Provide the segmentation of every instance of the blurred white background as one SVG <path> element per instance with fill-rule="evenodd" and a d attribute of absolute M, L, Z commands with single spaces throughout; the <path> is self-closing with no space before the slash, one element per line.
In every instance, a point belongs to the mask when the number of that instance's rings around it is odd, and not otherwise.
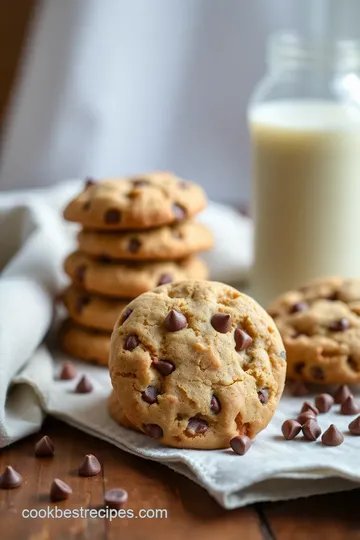
<path fill-rule="evenodd" d="M 311 18 L 311 5 L 319 0 L 69 0 L 48 0 L 40 5 L 33 26 L 19 81 L 5 128 L 1 159 L 0 188 L 7 189 L 45 185 L 69 178 L 134 173 L 158 168 L 174 170 L 177 174 L 202 183 L 211 198 L 235 204 L 246 204 L 250 197 L 250 164 L 246 109 L 251 90 L 265 71 L 265 42 L 269 33 L 282 28 L 302 29 Z"/>

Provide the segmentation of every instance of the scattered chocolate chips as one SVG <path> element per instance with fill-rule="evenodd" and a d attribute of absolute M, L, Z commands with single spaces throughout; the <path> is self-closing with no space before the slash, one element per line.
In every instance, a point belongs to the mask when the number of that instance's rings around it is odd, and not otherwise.
<path fill-rule="evenodd" d="M 233 437 L 230 441 L 230 445 L 233 451 L 237 454 L 242 456 L 243 455 L 247 453 L 252 444 L 252 439 L 251 439 L 245 435 L 240 435 L 242 436 L 237 436 Z"/>
<path fill-rule="evenodd" d="M 151 405 L 157 402 L 158 390 L 153 386 L 150 385 L 146 387 L 146 388 L 142 393 L 142 397 L 143 401 L 144 401 Z"/>
<path fill-rule="evenodd" d="M 70 486 L 61 480 L 59 479 L 54 479 L 51 485 L 50 492 L 50 498 L 52 502 L 60 501 L 68 499 L 71 494 L 72 494 L 72 490 Z"/>
<path fill-rule="evenodd" d="M 327 446 L 337 446 L 343 443 L 344 439 L 343 435 L 340 432 L 337 427 L 333 424 L 331 424 L 329 428 L 323 433 L 322 438 L 322 443 Z"/>
<path fill-rule="evenodd" d="M 93 388 L 93 386 L 91 382 L 85 374 L 80 380 L 75 389 L 75 392 L 78 393 L 83 394 L 92 392 Z"/>
<path fill-rule="evenodd" d="M 158 286 L 164 285 L 172 282 L 173 280 L 173 276 L 167 273 L 165 273 L 161 275 L 157 283 Z"/>
<path fill-rule="evenodd" d="M 353 396 L 348 386 L 346 385 L 342 385 L 338 387 L 333 396 L 336 404 L 342 404 L 349 396 Z"/>
<path fill-rule="evenodd" d="M 172 207 L 172 212 L 174 216 L 176 221 L 180 221 L 184 220 L 186 216 L 186 212 L 184 208 L 178 204 L 174 204 Z"/>
<path fill-rule="evenodd" d="M 173 309 L 172 309 L 165 318 L 164 323 L 166 330 L 173 332 L 179 331 L 187 327 L 187 320 L 184 314 L 181 313 Z"/>
<path fill-rule="evenodd" d="M 325 376 L 324 372 L 322 368 L 318 366 L 312 366 L 310 370 L 310 374 L 315 380 L 320 381 L 324 380 Z"/>
<path fill-rule="evenodd" d="M 135 334 L 131 334 L 127 336 L 124 343 L 124 350 L 132 351 L 134 349 L 140 344 L 140 342 L 137 335 Z"/>
<path fill-rule="evenodd" d="M 175 367 L 173 363 L 167 360 L 157 360 L 153 362 L 153 366 L 158 372 L 164 376 L 167 376 L 171 374 L 175 369 Z"/>
<path fill-rule="evenodd" d="M 86 270 L 86 266 L 84 265 L 80 265 L 82 266 L 78 266 L 75 270 L 75 278 L 76 282 L 81 284 L 84 283 L 85 276 Z"/>
<path fill-rule="evenodd" d="M 360 409 L 359 405 L 355 401 L 353 396 L 348 396 L 342 404 L 341 403 L 340 413 L 344 415 L 354 415 L 359 413 Z"/>
<path fill-rule="evenodd" d="M 215 330 L 221 333 L 227 333 L 231 328 L 232 324 L 232 320 L 230 315 L 225 313 L 217 313 L 212 316 L 211 320 L 211 324 Z"/>
<path fill-rule="evenodd" d="M 112 509 L 120 510 L 124 506 L 128 499 L 128 494 L 124 489 L 115 488 L 117 489 L 112 489 L 105 492 L 104 499 L 105 505 Z"/>
<path fill-rule="evenodd" d="M 305 437 L 307 439 L 311 441 L 315 441 L 321 434 L 321 429 L 316 420 L 317 419 L 308 419 L 302 426 L 302 430 Z"/>
<path fill-rule="evenodd" d="M 79 314 L 82 312 L 84 307 L 89 304 L 91 300 L 90 296 L 86 295 L 82 295 L 77 298 L 75 306 L 75 311 Z"/>
<path fill-rule="evenodd" d="M 121 320 L 121 324 L 123 324 L 129 317 L 133 311 L 131 309 L 127 308 L 122 314 Z"/>
<path fill-rule="evenodd" d="M 163 435 L 163 431 L 161 427 L 159 425 L 155 424 L 144 424 L 143 427 L 145 433 L 150 437 L 156 439 L 160 439 Z"/>
<path fill-rule="evenodd" d="M 297 419 L 297 420 L 301 425 L 305 424 L 307 420 L 312 419 L 316 419 L 316 415 L 311 411 L 310 410 L 300 414 Z"/>
<path fill-rule="evenodd" d="M 214 394 L 211 399 L 210 405 L 210 409 L 213 414 L 218 414 L 221 410 L 221 406 L 220 402 L 216 396 Z"/>
<path fill-rule="evenodd" d="M 36 443 L 35 448 L 35 456 L 38 457 L 50 457 L 54 456 L 55 448 L 53 441 L 49 437 L 45 435 Z"/>
<path fill-rule="evenodd" d="M 135 238 L 131 238 L 128 244 L 128 250 L 130 253 L 134 253 L 138 252 L 141 246 L 141 242 L 137 239 Z"/>
<path fill-rule="evenodd" d="M 341 319 L 334 321 L 333 321 L 328 325 L 328 329 L 331 331 L 336 332 L 341 332 L 347 330 L 350 326 L 349 320 L 345 318 L 341 318 Z"/>
<path fill-rule="evenodd" d="M 268 403 L 269 397 L 269 389 L 267 388 L 262 388 L 262 389 L 258 391 L 258 397 L 261 403 L 264 404 L 264 405 Z"/>
<path fill-rule="evenodd" d="M 319 413 L 318 409 L 313 405 L 310 403 L 306 401 L 303 404 L 303 405 L 300 412 L 301 413 L 308 411 L 311 411 L 315 414 L 313 415 L 318 415 Z"/>
<path fill-rule="evenodd" d="M 68 361 L 67 361 L 63 364 L 62 369 L 59 378 L 61 380 L 73 380 L 77 375 L 78 374 L 77 369 L 72 362 Z"/>
<path fill-rule="evenodd" d="M 191 434 L 192 435 L 204 434 L 208 429 L 208 425 L 206 421 L 200 418 L 196 417 L 192 417 L 191 419 L 190 417 L 187 427 L 187 432 Z"/>
<path fill-rule="evenodd" d="M 79 466 L 78 471 L 79 476 L 89 477 L 94 476 L 100 473 L 101 469 L 101 465 L 99 461 L 95 456 L 91 454 L 87 454 Z"/>
<path fill-rule="evenodd" d="M 348 427 L 351 434 L 356 435 L 360 435 L 360 416 L 359 416 L 351 422 Z"/>
<path fill-rule="evenodd" d="M 22 483 L 22 476 L 11 466 L 7 466 L 4 471 L 0 476 L 0 489 L 14 489 L 19 487 Z"/>
<path fill-rule="evenodd" d="M 320 413 L 327 413 L 332 407 L 334 403 L 334 399 L 330 394 L 324 393 L 319 395 L 315 398 L 315 404 Z"/>
<path fill-rule="evenodd" d="M 104 222 L 107 224 L 115 224 L 120 223 L 121 219 L 121 213 L 119 210 L 115 209 L 109 209 L 105 212 L 104 217 Z"/>
<path fill-rule="evenodd" d="M 291 306 L 290 313 L 296 313 L 306 311 L 308 308 L 308 304 L 304 301 L 299 301 Z"/>
<path fill-rule="evenodd" d="M 238 353 L 239 352 L 246 349 L 247 348 L 251 345 L 253 340 L 252 339 L 246 332 L 238 328 L 237 328 L 234 333 L 235 343 L 235 349 Z"/>
<path fill-rule="evenodd" d="M 300 432 L 301 430 L 301 424 L 295 420 L 291 419 L 287 419 L 282 425 L 282 433 L 285 439 L 290 440 L 294 439 Z"/>
<path fill-rule="evenodd" d="M 301 397 L 309 394 L 309 390 L 305 383 L 301 381 L 297 381 L 292 385 L 291 390 L 291 392 L 292 396 L 297 397 Z"/>

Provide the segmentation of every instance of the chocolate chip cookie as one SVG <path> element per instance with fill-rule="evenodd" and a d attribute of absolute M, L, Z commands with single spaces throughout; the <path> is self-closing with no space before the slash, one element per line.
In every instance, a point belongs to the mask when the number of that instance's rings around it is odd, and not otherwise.
<path fill-rule="evenodd" d="M 61 348 L 68 354 L 76 358 L 106 366 L 108 365 L 110 346 L 110 339 L 111 333 L 102 332 L 83 327 L 70 319 L 67 319 L 61 327 L 59 335 Z"/>
<path fill-rule="evenodd" d="M 63 302 L 68 311 L 71 318 L 83 326 L 101 330 L 107 332 L 112 332 L 115 324 L 121 312 L 130 300 L 112 299 L 107 297 L 103 297 L 85 291 L 72 285 L 65 290 L 62 296 Z"/>
<path fill-rule="evenodd" d="M 337 277 L 330 277 L 316 280 L 303 287 L 286 293 L 278 298 L 269 308 L 269 313 L 273 316 L 284 341 L 287 353 L 288 377 L 316 383 L 360 383 L 360 279 L 344 279 Z"/>
<path fill-rule="evenodd" d="M 268 424 L 274 413 L 283 390 L 286 368 L 285 351 L 280 335 L 272 319 L 253 299 L 224 284 L 205 281 L 187 281 L 159 287 L 133 300 L 121 314 L 113 332 L 109 367 L 112 382 L 118 401 L 118 409 L 126 420 L 148 435 L 170 446 L 186 448 L 212 449 L 228 447 L 231 439 L 237 435 L 246 435 L 252 438 Z"/>
<path fill-rule="evenodd" d="M 201 224 L 191 220 L 187 220 L 176 224 L 153 229 L 127 232 L 102 232 L 85 229 L 81 230 L 78 235 L 79 250 L 93 256 L 125 260 L 174 260 L 186 257 L 194 253 L 211 249 L 213 245 L 213 237 L 208 228 Z"/>
<path fill-rule="evenodd" d="M 201 211 L 206 206 L 206 198 L 204 192 L 200 186 L 183 180 L 168 172 L 154 172 L 154 173 L 128 178 L 116 178 L 106 179 L 100 182 L 89 181 L 85 183 L 84 190 L 65 207 L 64 214 L 65 219 L 79 223 L 88 228 L 103 230 L 144 229 L 185 220 Z"/>
<path fill-rule="evenodd" d="M 119 298 L 131 298 L 150 290 L 160 285 L 174 281 L 180 281 L 186 279 L 205 279 L 207 275 L 207 267 L 203 261 L 195 257 L 191 257 L 174 262 L 123 263 L 110 261 L 106 259 L 98 260 L 77 251 L 68 256 L 64 265 L 65 270 L 75 283 L 88 291 Z"/>

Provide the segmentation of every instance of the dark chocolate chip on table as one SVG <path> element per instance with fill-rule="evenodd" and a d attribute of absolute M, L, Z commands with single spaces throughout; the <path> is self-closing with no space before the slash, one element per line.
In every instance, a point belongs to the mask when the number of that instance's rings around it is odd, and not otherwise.
<path fill-rule="evenodd" d="M 35 448 L 35 456 L 38 457 L 50 457 L 54 456 L 55 451 L 55 447 L 53 442 L 49 437 L 45 435 L 36 443 Z"/>
<path fill-rule="evenodd" d="M 156 370 L 164 376 L 167 376 L 171 374 L 175 369 L 175 367 L 173 363 L 167 360 L 155 360 L 152 365 Z"/>
<path fill-rule="evenodd" d="M 77 375 L 78 374 L 77 369 L 73 363 L 69 361 L 67 361 L 63 364 L 59 379 L 62 380 L 73 380 Z"/>
<path fill-rule="evenodd" d="M 120 510 L 124 506 L 128 499 L 128 493 L 124 490 L 119 488 L 115 488 L 105 492 L 104 499 L 105 505 L 112 509 Z"/>
<path fill-rule="evenodd" d="M 316 419 L 316 415 L 311 411 L 310 410 L 300 414 L 297 418 L 297 420 L 301 425 L 305 424 L 307 420 L 312 419 Z"/>
<path fill-rule="evenodd" d="M 337 446 L 343 443 L 344 439 L 343 435 L 342 434 L 334 424 L 331 424 L 327 430 L 323 433 L 322 438 L 322 443 L 327 446 Z"/>
<path fill-rule="evenodd" d="M 137 347 L 140 343 L 138 336 L 135 334 L 131 334 L 127 336 L 124 343 L 124 350 L 131 351 Z"/>
<path fill-rule="evenodd" d="M 308 419 L 302 427 L 303 435 L 304 433 L 305 438 L 311 441 L 315 441 L 321 434 L 321 429 L 316 420 L 317 419 Z"/>
<path fill-rule="evenodd" d="M 282 432 L 285 439 L 290 440 L 294 439 L 300 432 L 301 430 L 301 424 L 295 420 L 291 419 L 287 419 L 282 425 Z"/>
<path fill-rule="evenodd" d="M 310 403 L 306 401 L 303 404 L 303 405 L 300 412 L 301 413 L 308 411 L 312 411 L 315 415 L 318 415 L 319 413 L 318 409 Z"/>
<path fill-rule="evenodd" d="M 146 388 L 142 393 L 142 397 L 143 401 L 144 401 L 151 405 L 157 402 L 158 390 L 153 386 L 150 385 L 146 387 Z"/>
<path fill-rule="evenodd" d="M 109 209 L 105 212 L 104 217 L 104 219 L 105 223 L 110 224 L 115 224 L 120 223 L 121 219 L 121 212 L 117 209 Z"/>
<path fill-rule="evenodd" d="M 232 320 L 230 315 L 225 313 L 217 313 L 212 316 L 211 320 L 211 324 L 215 330 L 221 333 L 227 333 L 231 328 L 232 324 Z"/>
<path fill-rule="evenodd" d="M 211 399 L 210 405 L 210 409 L 212 413 L 217 414 L 221 411 L 221 406 L 220 402 L 216 396 L 214 394 Z"/>
<path fill-rule="evenodd" d="M 301 397 L 306 395 L 309 394 L 309 390 L 305 383 L 301 381 L 296 381 L 291 387 L 291 392 L 292 396 L 297 397 Z"/>
<path fill-rule="evenodd" d="M 251 345 L 253 340 L 252 339 L 246 332 L 241 329 L 237 328 L 234 333 L 235 343 L 235 349 L 238 353 L 239 352 L 246 349 L 247 348 Z"/>
<path fill-rule="evenodd" d="M 334 403 L 334 399 L 330 394 L 324 393 L 319 395 L 315 398 L 315 404 L 320 413 L 327 413 L 332 407 Z"/>
<path fill-rule="evenodd" d="M 80 465 L 79 464 L 78 472 L 80 476 L 89 477 L 97 475 L 101 470 L 101 465 L 99 461 L 95 456 L 91 454 L 87 454 L 84 458 Z"/>
<path fill-rule="evenodd" d="M 179 331 L 187 327 L 187 320 L 184 314 L 181 313 L 173 309 L 172 309 L 165 318 L 164 323 L 166 330 L 173 332 Z"/>
<path fill-rule="evenodd" d="M 200 418 L 196 417 L 192 417 L 191 419 L 190 417 L 187 427 L 187 432 L 193 435 L 202 434 L 204 434 L 208 429 L 208 425 L 206 421 Z"/>
<path fill-rule="evenodd" d="M 83 394 L 92 392 L 93 388 L 93 386 L 91 382 L 85 374 L 80 380 L 75 389 L 75 392 L 78 393 Z"/>
<path fill-rule="evenodd" d="M 252 439 L 251 439 L 245 435 L 234 436 L 230 441 L 230 445 L 232 449 L 235 453 L 239 455 L 243 455 L 247 453 L 252 444 Z"/>
<path fill-rule="evenodd" d="M 144 424 L 143 427 L 144 432 L 150 437 L 156 439 L 160 439 L 163 435 L 163 431 L 161 427 L 159 425 L 155 424 Z"/>
<path fill-rule="evenodd" d="M 360 435 L 360 416 L 359 416 L 351 422 L 348 427 L 351 434 L 356 435 Z"/>
<path fill-rule="evenodd" d="M 69 497 L 72 493 L 72 488 L 62 480 L 55 478 L 57 479 L 54 479 L 51 485 L 50 492 L 50 498 L 53 502 L 65 500 L 69 498 Z"/>
<path fill-rule="evenodd" d="M 348 386 L 346 385 L 342 385 L 338 387 L 333 396 L 336 404 L 342 404 L 349 396 L 353 396 Z"/>
<path fill-rule="evenodd" d="M 14 489 L 19 487 L 22 483 L 22 476 L 11 466 L 7 466 L 4 471 L 0 476 L 0 489 Z"/>
<path fill-rule="evenodd" d="M 173 276 L 167 273 L 165 273 L 161 275 L 157 283 L 158 286 L 164 285 L 172 282 L 173 280 Z"/>
<path fill-rule="evenodd" d="M 341 414 L 348 415 L 354 415 L 359 413 L 360 412 L 360 408 L 356 401 L 355 401 L 353 396 L 348 396 L 342 404 L 340 410 Z"/>

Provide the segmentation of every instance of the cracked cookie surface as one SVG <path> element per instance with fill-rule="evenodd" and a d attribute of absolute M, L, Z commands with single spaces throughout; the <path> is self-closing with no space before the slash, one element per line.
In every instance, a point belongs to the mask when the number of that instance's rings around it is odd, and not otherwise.
<path fill-rule="evenodd" d="M 118 403 L 114 408 L 139 430 L 167 445 L 175 447 L 209 449 L 228 447 L 230 439 L 239 434 L 245 434 L 252 438 L 268 424 L 274 413 L 283 390 L 286 367 L 284 346 L 273 320 L 253 299 L 224 284 L 205 281 L 187 281 L 162 286 L 133 300 L 121 314 L 113 332 L 109 365 L 111 378 Z"/>
<path fill-rule="evenodd" d="M 337 277 L 329 277 L 315 280 L 296 290 L 287 292 L 274 301 L 268 310 L 273 317 L 282 336 L 287 353 L 287 365 L 289 378 L 321 384 L 327 384 L 356 383 L 360 382 L 360 279 L 344 279 Z"/>
<path fill-rule="evenodd" d="M 184 220 L 191 217 L 205 208 L 206 204 L 205 194 L 201 187 L 193 183 L 185 181 L 168 172 L 160 171 L 127 178 L 110 178 L 97 182 L 91 180 L 85 183 L 83 192 L 69 202 L 64 211 L 64 216 L 67 220 L 77 222 L 88 228 L 102 230 L 145 229 Z"/>

